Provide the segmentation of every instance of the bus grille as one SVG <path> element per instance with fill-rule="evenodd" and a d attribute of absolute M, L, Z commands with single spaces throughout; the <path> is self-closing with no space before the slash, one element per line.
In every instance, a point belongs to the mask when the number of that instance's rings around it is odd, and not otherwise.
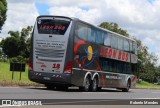
<path fill-rule="evenodd" d="M 62 60 L 64 56 L 65 50 L 59 50 L 55 49 L 57 50 L 53 49 L 44 49 L 36 48 L 35 50 L 35 54 L 37 59 L 42 61 L 55 62 L 62 62 Z"/>

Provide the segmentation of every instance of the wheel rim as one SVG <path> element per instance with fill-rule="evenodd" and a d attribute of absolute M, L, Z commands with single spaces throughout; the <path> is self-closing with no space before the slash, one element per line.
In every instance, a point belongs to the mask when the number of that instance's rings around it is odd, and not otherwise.
<path fill-rule="evenodd" d="M 88 90 L 89 90 L 90 82 L 88 78 L 86 78 L 85 85 L 85 89 Z"/>
<path fill-rule="evenodd" d="M 95 78 L 93 81 L 93 90 L 94 92 L 97 88 L 97 80 Z"/>

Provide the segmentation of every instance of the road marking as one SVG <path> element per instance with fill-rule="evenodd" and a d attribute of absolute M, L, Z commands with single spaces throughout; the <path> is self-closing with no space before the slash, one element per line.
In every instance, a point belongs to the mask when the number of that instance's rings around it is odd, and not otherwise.
<path fill-rule="evenodd" d="M 160 92 L 153 92 L 151 93 L 156 93 L 160 94 Z"/>
<path fill-rule="evenodd" d="M 160 99 L 160 97 L 156 98 L 135 98 L 138 99 Z"/>

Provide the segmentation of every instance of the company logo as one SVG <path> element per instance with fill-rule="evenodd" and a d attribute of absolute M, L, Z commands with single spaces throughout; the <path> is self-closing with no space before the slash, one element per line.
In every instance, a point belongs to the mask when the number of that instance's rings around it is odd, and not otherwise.
<path fill-rule="evenodd" d="M 11 106 L 12 104 L 11 105 L 11 100 L 2 100 L 2 106 Z"/>
<path fill-rule="evenodd" d="M 91 46 L 88 46 L 88 60 L 90 61 L 92 58 L 93 54 L 93 50 Z"/>
<path fill-rule="evenodd" d="M 33 105 L 42 105 L 42 102 L 38 100 L 2 100 L 2 106 L 20 106 Z"/>

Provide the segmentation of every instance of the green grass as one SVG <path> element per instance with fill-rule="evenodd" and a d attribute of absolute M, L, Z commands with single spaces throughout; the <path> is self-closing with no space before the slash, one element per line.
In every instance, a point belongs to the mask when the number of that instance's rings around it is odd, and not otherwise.
<path fill-rule="evenodd" d="M 26 67 L 25 72 L 22 72 L 21 76 L 21 80 L 19 80 L 20 74 L 20 72 L 14 72 L 14 78 L 12 81 L 12 72 L 10 70 L 10 64 L 8 63 L 0 62 L 0 85 L 3 86 L 12 86 L 17 85 L 22 86 L 26 86 L 30 85 L 35 86 L 39 86 L 39 84 L 32 82 L 28 79 L 28 68 L 27 64 Z"/>
<path fill-rule="evenodd" d="M 160 85 L 157 85 L 149 83 L 145 81 L 140 82 L 142 83 L 137 83 L 136 86 L 136 88 L 140 88 L 151 89 L 160 89 Z"/>

